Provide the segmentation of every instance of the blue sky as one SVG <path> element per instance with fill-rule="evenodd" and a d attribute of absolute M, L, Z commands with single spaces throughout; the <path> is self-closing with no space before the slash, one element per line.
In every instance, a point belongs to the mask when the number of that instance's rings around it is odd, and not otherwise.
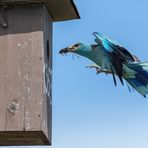
<path fill-rule="evenodd" d="M 116 0 L 84 0 L 86 1 L 76 0 L 76 4 L 81 15 L 81 19 L 72 21 L 56 23 L 54 25 L 53 59 L 53 136 L 53 148 L 88 148 L 92 147 L 94 148 L 98 147 L 105 148 L 147 148 L 148 144 L 147 140 L 148 134 L 148 100 L 139 95 L 137 92 L 129 93 L 126 84 L 123 88 L 118 80 L 118 86 L 115 88 L 111 76 L 102 75 L 96 75 L 94 70 L 87 69 L 86 66 L 92 63 L 92 62 L 82 57 L 76 57 L 73 59 L 72 55 L 62 56 L 57 53 L 62 48 L 63 48 L 77 42 L 83 42 L 87 44 L 94 43 L 94 38 L 91 34 L 92 32 L 97 31 L 107 36 L 123 45 L 131 52 L 139 57 L 143 61 L 148 60 L 148 56 L 147 52 L 148 46 L 147 42 L 148 38 L 148 10 L 147 8 L 148 4 L 147 0 L 136 1 L 134 0 L 126 0 L 122 1 Z"/>
<path fill-rule="evenodd" d="M 148 56 L 147 52 L 148 46 L 148 0 L 126 0 L 122 1 L 116 0 L 75 0 L 75 2 L 79 11 L 81 18 L 80 20 L 76 20 L 56 23 L 54 24 L 53 41 L 53 143 L 51 148 L 131 148 L 148 148 L 148 143 L 147 139 L 148 135 L 148 99 L 145 99 L 136 92 L 131 93 L 130 94 L 126 85 L 123 88 L 118 80 L 118 87 L 114 86 L 111 76 L 107 76 L 102 74 L 96 75 L 94 70 L 87 69 L 86 66 L 92 63 L 92 62 L 82 57 L 76 57 L 73 59 L 72 55 L 63 56 L 59 55 L 58 51 L 63 48 L 77 42 L 83 42 L 87 44 L 94 43 L 94 38 L 91 34 L 92 32 L 97 31 L 105 35 L 118 42 L 128 49 L 131 52 L 139 57 L 143 61 L 148 60 Z"/>

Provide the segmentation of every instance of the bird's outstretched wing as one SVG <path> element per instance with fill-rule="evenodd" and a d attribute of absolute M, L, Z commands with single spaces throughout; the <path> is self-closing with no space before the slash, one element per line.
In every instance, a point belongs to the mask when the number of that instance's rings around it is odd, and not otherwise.
<path fill-rule="evenodd" d="M 100 44 L 101 42 L 102 44 L 107 51 L 112 52 L 119 52 L 122 57 L 124 57 L 127 62 L 135 62 L 135 59 L 133 55 L 126 49 L 115 41 L 111 40 L 108 38 L 97 32 L 94 32 L 93 35 L 97 38 L 95 39 L 96 43 Z"/>
<path fill-rule="evenodd" d="M 101 34 L 97 32 L 94 32 L 93 34 L 96 38 L 95 40 L 97 44 L 102 45 L 103 49 L 106 53 L 106 56 L 107 54 L 109 60 L 110 60 L 112 67 L 112 69 L 114 69 L 120 80 L 123 85 L 122 72 L 122 67 L 124 62 L 124 64 L 127 63 L 131 63 L 135 62 L 135 59 L 131 53 L 123 47 L 114 41 L 111 40 L 106 37 L 105 37 Z M 113 79 L 114 77 L 114 72 L 113 74 Z M 115 84 L 116 86 L 116 83 L 114 79 Z"/>

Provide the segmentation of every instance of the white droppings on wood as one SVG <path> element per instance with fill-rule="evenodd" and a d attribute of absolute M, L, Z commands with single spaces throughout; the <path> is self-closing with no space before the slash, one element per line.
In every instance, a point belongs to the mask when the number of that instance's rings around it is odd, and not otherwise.
<path fill-rule="evenodd" d="M 30 128 L 30 124 L 29 124 L 31 120 L 30 112 L 29 114 L 28 110 L 25 114 L 25 128 L 28 129 Z"/>
<path fill-rule="evenodd" d="M 20 67 L 17 68 L 18 74 L 18 76 L 21 76 L 21 72 Z"/>
<path fill-rule="evenodd" d="M 26 65 L 28 65 L 28 59 L 26 59 L 25 62 Z"/>
<path fill-rule="evenodd" d="M 45 76 L 45 64 L 44 62 L 43 69 L 43 73 Z"/>
<path fill-rule="evenodd" d="M 31 120 L 30 113 L 28 112 L 26 112 L 25 116 L 25 120 L 30 121 Z"/>
<path fill-rule="evenodd" d="M 43 101 L 40 101 L 38 104 L 41 105 L 43 104 Z M 40 99 L 42 100 L 42 98 Z"/>
<path fill-rule="evenodd" d="M 25 86 L 25 82 L 23 82 L 22 85 Z"/>
<path fill-rule="evenodd" d="M 19 47 L 23 46 L 19 43 L 16 45 Z"/>
<path fill-rule="evenodd" d="M 45 92 L 47 96 L 48 90 L 46 86 L 45 85 Z"/>
<path fill-rule="evenodd" d="M 51 91 L 50 93 L 51 90 L 50 88 L 51 86 L 51 76 L 52 72 L 49 64 L 48 63 L 44 63 L 44 69 L 43 70 L 45 78 L 44 79 L 45 93 L 45 94 L 48 98 L 50 101 L 51 95 L 50 96 Z"/>
<path fill-rule="evenodd" d="M 23 47 L 28 45 L 26 41 L 24 41 L 20 43 L 17 43 L 18 48 L 19 47 Z"/>
<path fill-rule="evenodd" d="M 25 41 L 24 40 L 24 45 L 27 46 L 27 42 Z"/>
<path fill-rule="evenodd" d="M 27 73 L 25 76 L 24 74 L 24 79 L 28 81 L 29 79 L 29 75 Z"/>
<path fill-rule="evenodd" d="M 28 130 L 30 128 L 29 123 L 26 123 L 25 129 Z"/>
<path fill-rule="evenodd" d="M 28 87 L 27 90 L 30 95 L 31 92 L 31 87 Z"/>

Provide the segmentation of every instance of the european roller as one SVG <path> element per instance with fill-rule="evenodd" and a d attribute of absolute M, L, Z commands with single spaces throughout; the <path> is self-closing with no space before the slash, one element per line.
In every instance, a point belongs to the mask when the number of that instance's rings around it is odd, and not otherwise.
<path fill-rule="evenodd" d="M 96 68 L 98 74 L 102 72 L 108 74 L 112 74 L 115 86 L 117 85 L 115 74 L 119 79 L 123 86 L 124 84 L 123 79 L 127 81 L 130 86 L 131 86 L 138 92 L 143 96 L 145 97 L 148 92 L 148 61 L 146 62 L 140 62 L 140 61 L 136 56 L 132 54 L 126 49 L 122 46 L 120 45 L 116 42 L 109 39 L 101 34 L 97 32 L 92 33 L 95 37 L 95 44 L 87 45 L 83 43 L 77 43 L 69 47 L 60 50 L 59 52 L 60 54 L 69 53 L 67 52 L 75 53 L 82 56 L 87 58 L 94 62 L 94 64 L 88 67 L 92 68 Z"/>

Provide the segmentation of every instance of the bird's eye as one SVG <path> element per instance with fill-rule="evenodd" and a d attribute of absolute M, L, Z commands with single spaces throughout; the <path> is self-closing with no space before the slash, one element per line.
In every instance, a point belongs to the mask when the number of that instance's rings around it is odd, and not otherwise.
<path fill-rule="evenodd" d="M 79 44 L 75 44 L 75 47 L 79 47 Z"/>

